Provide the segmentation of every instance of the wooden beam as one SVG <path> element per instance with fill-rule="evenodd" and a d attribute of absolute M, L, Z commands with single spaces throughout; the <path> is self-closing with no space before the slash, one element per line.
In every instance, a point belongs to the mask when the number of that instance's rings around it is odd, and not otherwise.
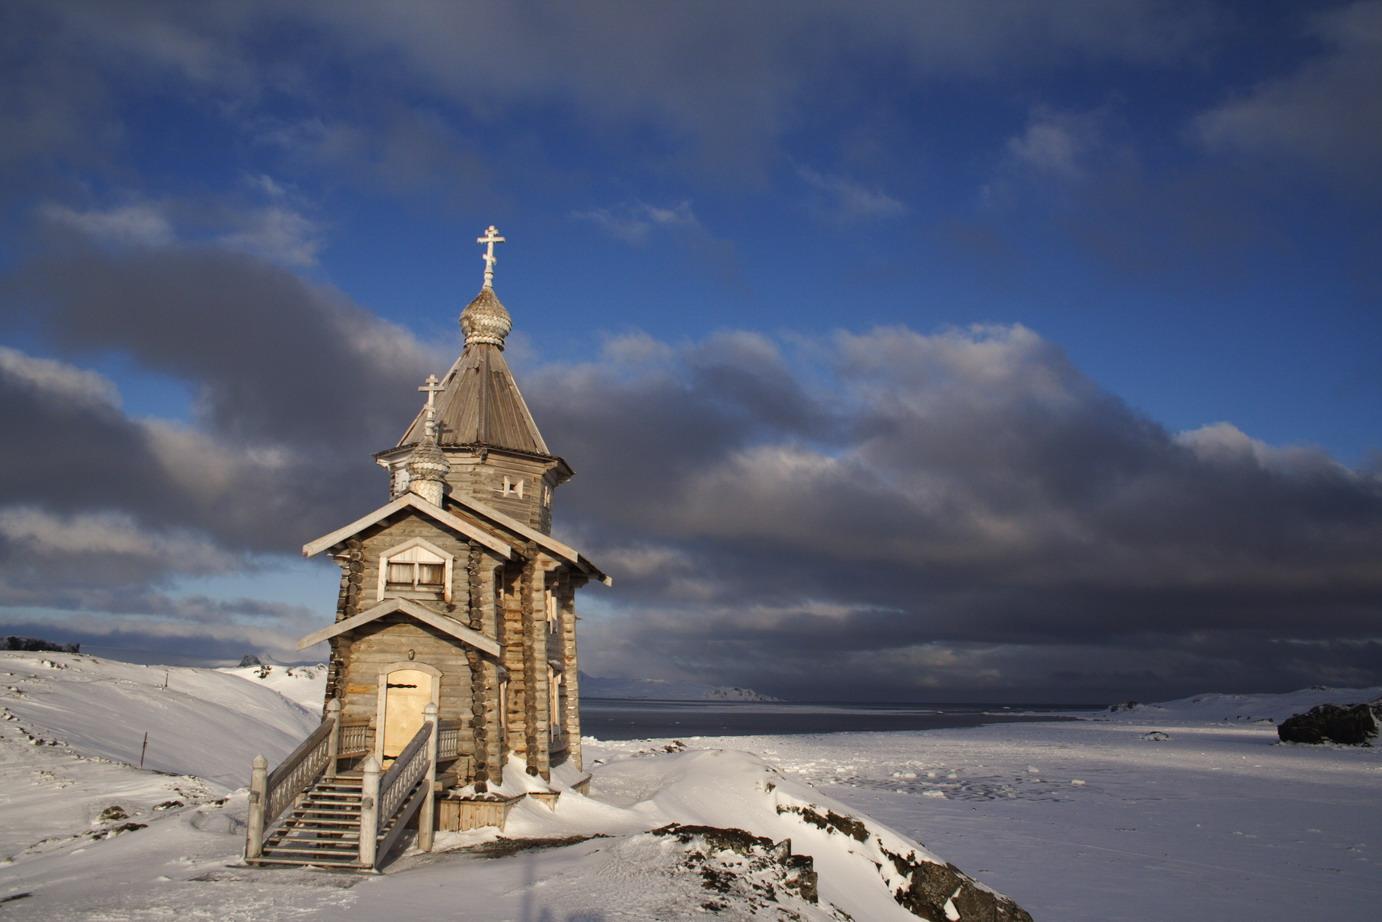
<path fill-rule="evenodd" d="M 489 506 L 468 497 L 450 495 L 448 499 L 460 507 L 492 521 L 504 528 L 536 544 L 561 559 L 588 573 L 607 586 L 612 586 L 612 580 L 575 549 Z"/>
<path fill-rule="evenodd" d="M 300 639 L 296 648 L 301 650 L 343 633 L 363 626 L 389 614 L 401 613 L 436 629 L 496 658 L 501 655 L 502 649 L 498 642 L 462 624 L 454 619 L 443 616 L 411 600 L 391 598 L 380 602 L 366 611 L 310 634 Z"/>
<path fill-rule="evenodd" d="M 346 539 L 404 509 L 409 508 L 487 547 L 507 560 L 512 556 L 513 550 L 507 543 L 483 530 L 411 493 L 406 493 L 363 517 L 303 546 L 303 556 L 311 557 L 338 544 Z"/>

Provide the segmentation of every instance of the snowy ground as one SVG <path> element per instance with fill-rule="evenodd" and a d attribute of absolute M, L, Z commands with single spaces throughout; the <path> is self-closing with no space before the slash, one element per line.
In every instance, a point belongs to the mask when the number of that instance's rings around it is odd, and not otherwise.
<path fill-rule="evenodd" d="M 307 919 L 345 912 L 366 920 L 407 914 L 466 919 L 587 920 L 691 918 L 705 914 L 707 879 L 736 881 L 720 899 L 719 918 L 832 918 L 831 904 L 848 909 L 858 921 L 896 917 L 872 862 L 881 843 L 894 850 L 909 836 L 1015 900 L 1042 922 L 1186 920 L 1373 920 L 1382 894 L 1382 750 L 1278 745 L 1268 722 L 1322 701 L 1362 700 L 1382 693 L 1321 691 L 1254 698 L 1207 696 L 1075 722 L 998 725 L 964 730 L 687 740 L 685 753 L 647 742 L 587 743 L 587 758 L 596 773 L 590 799 L 565 794 L 555 813 L 530 800 L 514 810 L 506 837 L 607 836 L 496 858 L 476 852 L 404 856 L 378 877 L 238 867 L 243 840 L 243 780 L 254 751 L 278 761 L 317 722 L 317 715 L 286 701 L 267 680 L 212 670 L 140 667 L 66 654 L 0 654 L 0 917 L 25 919 Z M 816 856 L 822 903 L 813 905 L 782 889 L 775 869 L 723 854 L 687 870 L 687 847 L 645 831 L 671 821 L 746 827 Z M 845 842 L 776 809 L 806 802 L 876 819 L 868 844 Z M 439 835 L 439 843 L 456 848 L 495 837 L 492 833 Z M 146 728 L 150 739 L 145 772 L 134 767 Z M 298 675 L 295 696 L 310 703 Z"/>

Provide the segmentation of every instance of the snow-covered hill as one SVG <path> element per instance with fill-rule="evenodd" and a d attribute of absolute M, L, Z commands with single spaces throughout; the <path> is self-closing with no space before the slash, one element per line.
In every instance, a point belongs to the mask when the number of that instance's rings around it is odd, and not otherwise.
<path fill-rule="evenodd" d="M 261 752 L 272 760 L 289 753 L 320 721 L 320 717 L 272 690 L 214 669 L 133 665 L 81 654 L 0 652 L 0 706 L 32 735 L 87 755 L 138 765 L 154 770 L 199 776 L 232 790 L 247 783 L 250 761 Z"/>
<path fill-rule="evenodd" d="M 313 713 L 320 715 L 324 702 L 327 666 L 322 664 L 288 666 L 276 664 L 257 665 L 222 668 L 218 671 L 260 684 L 275 691 Z"/>
<path fill-rule="evenodd" d="M 1171 719 L 1181 722 L 1238 722 L 1267 721 L 1279 723 L 1294 714 L 1303 713 L 1320 704 L 1351 704 L 1382 700 L 1382 686 L 1358 689 L 1317 686 L 1292 692 L 1269 694 L 1203 694 L 1159 703 L 1120 705 L 1110 710 L 1109 717 L 1134 723 L 1162 719 Z"/>
<path fill-rule="evenodd" d="M 307 701 L 320 701 L 320 669 L 223 670 L 135 666 L 81 655 L 12 653 L 0 659 L 0 809 L 0 900 L 7 918 L 166 918 L 269 919 L 350 913 L 372 919 L 406 910 L 422 917 L 445 917 L 464 904 L 468 919 L 512 918 L 529 910 L 591 917 L 684 918 L 712 911 L 726 919 L 765 918 L 907 920 L 926 905 L 928 917 L 1026 919 L 1016 908 L 946 866 L 918 845 L 773 769 L 759 757 L 735 751 L 683 751 L 678 745 L 590 751 L 596 774 L 594 797 L 567 791 L 553 809 L 530 800 L 517 806 L 505 835 L 556 846 L 510 860 L 478 860 L 470 854 L 405 856 L 358 893 L 359 877 L 250 869 L 240 866 L 246 798 L 242 783 L 255 752 L 277 763 L 318 723 L 318 717 L 279 694 L 279 688 Z M 441 844 L 462 847 L 491 842 L 502 856 L 515 850 L 492 830 L 439 836 Z M 503 778 L 519 788 L 531 780 L 514 761 Z M 136 768 L 146 729 L 145 769 Z"/>

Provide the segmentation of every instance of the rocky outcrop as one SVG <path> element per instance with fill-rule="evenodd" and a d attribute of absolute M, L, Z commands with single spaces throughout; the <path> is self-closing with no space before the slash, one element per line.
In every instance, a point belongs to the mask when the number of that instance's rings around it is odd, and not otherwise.
<path fill-rule="evenodd" d="M 1370 745 L 1377 736 L 1382 715 L 1382 703 L 1343 705 L 1324 704 L 1313 708 L 1308 712 L 1291 716 L 1277 727 L 1280 741 L 1315 744 L 1329 742 L 1351 745 Z"/>
<path fill-rule="evenodd" d="M 755 913 L 776 908 L 788 918 L 797 917 L 782 907 L 793 897 L 810 904 L 818 902 L 818 879 L 811 856 L 793 855 L 790 840 L 775 842 L 742 829 L 673 823 L 650 831 L 653 836 L 672 837 L 687 847 L 686 866 L 700 876 L 702 886 L 710 895 L 700 908 L 709 912 L 721 912 L 733 905 L 746 906 Z M 745 860 L 728 865 L 716 858 L 722 853 L 731 853 Z"/>
<path fill-rule="evenodd" d="M 806 822 L 832 834 L 844 836 L 877 851 L 892 867 L 886 870 L 883 863 L 879 864 L 879 873 L 888 879 L 903 881 L 891 891 L 894 901 L 921 920 L 957 920 L 961 922 L 1033 922 L 1032 917 L 1013 901 L 982 886 L 951 864 L 928 860 L 909 850 L 898 851 L 888 848 L 884 841 L 863 822 L 853 817 L 807 805 L 780 804 L 777 808 L 778 814 L 794 814 Z"/>

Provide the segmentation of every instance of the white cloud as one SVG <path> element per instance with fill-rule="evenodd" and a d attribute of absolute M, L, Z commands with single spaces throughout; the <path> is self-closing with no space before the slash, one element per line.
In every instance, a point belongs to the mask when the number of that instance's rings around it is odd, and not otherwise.
<path fill-rule="evenodd" d="M 1366 0 L 1319 14 L 1312 20 L 1311 31 L 1329 49 L 1283 77 L 1263 82 L 1239 97 L 1225 101 L 1199 116 L 1191 127 L 1201 143 L 1211 150 L 1255 155 L 1281 156 L 1312 163 L 1324 170 L 1362 178 L 1371 185 L 1377 182 L 1377 164 L 1382 158 L 1382 96 L 1376 88 L 1382 85 L 1382 0 Z"/>
<path fill-rule="evenodd" d="M 58 204 L 44 204 L 39 210 L 41 216 L 49 222 L 75 230 L 86 236 L 102 241 L 127 245 L 160 246 L 173 242 L 175 236 L 173 227 L 162 206 L 146 202 L 120 206 L 105 210 L 96 209 L 81 211 Z"/>
<path fill-rule="evenodd" d="M 292 267 L 309 267 L 316 264 L 317 255 L 322 245 L 322 227 L 301 213 L 290 208 L 275 205 L 253 210 L 238 217 L 239 229 L 216 237 L 220 245 L 268 260 Z"/>
<path fill-rule="evenodd" d="M 10 347 L 0 345 L 0 373 L 23 382 L 34 389 L 56 395 L 64 399 L 87 405 L 118 407 L 120 403 L 119 392 L 114 382 L 99 373 L 77 367 L 62 361 L 32 356 Z"/>
<path fill-rule="evenodd" d="M 798 166 L 798 175 L 819 197 L 818 206 L 827 216 L 846 221 L 874 220 L 898 217 L 908 212 L 907 206 L 899 200 L 876 188 L 870 188 L 850 178 L 833 174 L 825 174 L 805 166 Z"/>
<path fill-rule="evenodd" d="M 703 229 L 688 200 L 669 206 L 658 206 L 639 201 L 621 203 L 612 207 L 573 212 L 571 218 L 590 222 L 616 238 L 632 245 L 643 245 L 654 232 L 670 230 L 698 230 Z"/>
<path fill-rule="evenodd" d="M 0 508 L 0 538 L 23 544 L 27 555 L 82 557 L 100 556 L 140 559 L 162 564 L 172 569 L 193 573 L 224 572 L 233 568 L 240 560 L 203 537 L 190 532 L 162 533 L 143 526 L 125 513 L 94 513 L 60 516 L 35 508 Z"/>

